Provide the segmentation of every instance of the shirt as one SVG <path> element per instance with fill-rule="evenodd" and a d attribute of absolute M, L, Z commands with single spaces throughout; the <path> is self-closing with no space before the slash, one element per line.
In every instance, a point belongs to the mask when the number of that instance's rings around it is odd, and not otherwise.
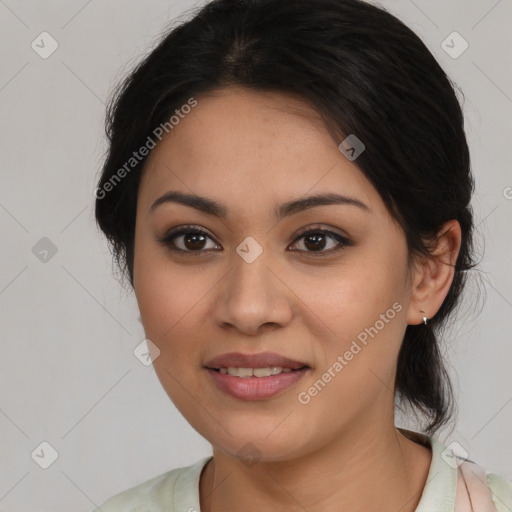
<path fill-rule="evenodd" d="M 200 512 L 199 482 L 202 469 L 213 456 L 208 456 L 190 466 L 173 469 L 117 494 L 108 499 L 92 512 Z M 430 446 L 433 454 L 425 486 L 415 512 L 454 512 L 458 469 L 454 452 L 438 440 L 422 433 L 399 429 L 426 446 Z M 512 480 L 508 480 L 497 474 L 486 472 L 486 480 L 497 512 L 512 512 Z"/>

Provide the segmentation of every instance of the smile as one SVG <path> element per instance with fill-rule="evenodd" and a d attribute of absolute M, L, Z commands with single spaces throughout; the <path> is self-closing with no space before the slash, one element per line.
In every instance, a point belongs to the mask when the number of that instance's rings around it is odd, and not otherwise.
<path fill-rule="evenodd" d="M 223 374 L 228 374 L 235 377 L 245 378 L 252 377 L 268 377 L 281 374 L 282 372 L 287 373 L 293 371 L 297 371 L 290 368 L 286 368 L 280 367 L 275 366 L 275 367 L 254 368 L 232 367 L 222 367 L 217 370 Z"/>

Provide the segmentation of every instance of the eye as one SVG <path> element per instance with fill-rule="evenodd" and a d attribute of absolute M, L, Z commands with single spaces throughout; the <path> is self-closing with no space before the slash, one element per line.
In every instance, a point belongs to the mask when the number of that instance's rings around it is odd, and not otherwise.
<path fill-rule="evenodd" d="M 197 255 L 214 250 L 222 250 L 218 244 L 214 243 L 214 247 L 206 248 L 208 238 L 213 241 L 212 237 L 205 231 L 194 226 L 184 225 L 173 229 L 157 241 L 172 251 Z M 299 236 L 289 248 L 296 244 L 303 239 L 304 249 L 293 249 L 291 250 L 307 253 L 308 256 L 326 256 L 339 251 L 353 244 L 350 240 L 343 236 L 335 232 L 329 230 L 318 228 L 310 228 L 303 232 Z M 324 250 L 329 244 L 330 239 L 333 246 L 327 250 Z"/>
<path fill-rule="evenodd" d="M 352 245 L 350 240 L 343 236 L 332 231 L 319 228 L 310 228 L 302 233 L 290 247 L 296 244 L 300 240 L 304 239 L 303 245 L 307 249 L 297 249 L 301 252 L 306 252 L 308 256 L 326 256 L 341 250 L 348 246 Z M 338 243 L 334 243 L 334 247 L 332 247 L 327 250 L 323 250 L 328 245 L 328 239 Z"/>
<path fill-rule="evenodd" d="M 169 249 L 176 252 L 201 253 L 208 250 L 205 246 L 206 238 L 212 240 L 209 234 L 205 231 L 192 226 L 186 225 L 174 229 L 169 232 L 163 237 L 157 240 L 160 243 Z M 177 239 L 178 243 L 175 242 Z"/>

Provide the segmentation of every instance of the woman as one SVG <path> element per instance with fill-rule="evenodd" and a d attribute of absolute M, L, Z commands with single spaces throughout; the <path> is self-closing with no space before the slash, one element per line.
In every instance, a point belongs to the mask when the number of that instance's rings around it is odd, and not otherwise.
<path fill-rule="evenodd" d="M 187 468 L 176 468 L 112 497 L 101 506 L 103 512 L 126 511 L 337 510 L 422 511 L 511 510 L 512 482 L 483 470 L 436 439 L 433 434 L 453 417 L 454 401 L 439 347 L 439 333 L 461 298 L 467 270 L 474 268 L 471 198 L 474 186 L 461 109 L 449 79 L 420 39 L 390 13 L 359 0 L 218 0 L 206 4 L 191 20 L 173 29 L 122 84 L 112 101 L 108 119 L 109 151 L 96 192 L 96 218 L 136 296 L 155 370 L 167 394 L 193 428 L 211 443 L 214 454 Z M 423 433 L 395 427 L 395 402 L 427 420 Z"/>

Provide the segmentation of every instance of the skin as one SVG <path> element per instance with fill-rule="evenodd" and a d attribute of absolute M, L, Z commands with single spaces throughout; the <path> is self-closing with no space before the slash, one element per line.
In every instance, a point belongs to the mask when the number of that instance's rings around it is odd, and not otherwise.
<path fill-rule="evenodd" d="M 146 336 L 161 350 L 153 365 L 167 394 L 192 427 L 212 444 L 214 458 L 204 469 L 199 483 L 202 512 L 245 510 L 352 511 L 406 512 L 415 510 L 424 487 L 431 462 L 431 450 L 409 439 L 395 428 L 393 387 L 398 353 L 407 324 L 420 324 L 424 315 L 431 319 L 443 302 L 453 278 L 453 268 L 460 246 L 460 225 L 454 220 L 444 224 L 435 257 L 407 266 L 406 236 L 387 210 L 380 196 L 353 161 L 346 159 L 313 110 L 300 100 L 280 93 L 257 93 L 234 86 L 198 97 L 198 105 L 151 151 L 139 188 L 135 236 L 134 287 Z M 211 357 L 231 351 L 248 352 L 272 351 L 306 363 L 312 368 L 296 386 L 267 400 L 245 401 L 229 397 L 216 388 L 203 365 Z M 365 327 L 372 326 L 396 301 L 403 307 L 306 406 L 298 401 L 297 394 L 308 389 L 344 353 Z M 276 221 L 274 206 L 315 193 L 335 191 L 358 199 L 369 207 L 370 213 L 351 205 L 318 206 Z M 166 203 L 149 212 L 152 202 L 169 190 L 202 195 L 224 204 L 230 212 L 224 220 L 182 204 Z M 173 242 L 188 253 L 175 253 L 157 241 L 172 228 L 188 223 L 211 234 L 201 247 L 179 236 Z M 354 243 L 325 257 L 314 255 L 338 246 L 338 240 L 328 237 L 324 244 L 308 245 L 298 231 L 308 226 L 335 231 Z M 235 250 L 248 235 L 261 245 L 263 253 L 249 265 Z M 257 448 L 258 460 L 252 465 L 244 463 L 238 453 L 249 441 Z M 208 251 L 201 257 L 190 253 L 202 248 Z"/>

